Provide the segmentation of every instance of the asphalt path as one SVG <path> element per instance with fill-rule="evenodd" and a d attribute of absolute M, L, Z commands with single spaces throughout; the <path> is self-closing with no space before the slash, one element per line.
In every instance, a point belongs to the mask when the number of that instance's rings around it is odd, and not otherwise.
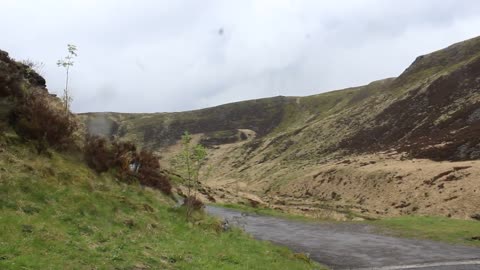
<path fill-rule="evenodd" d="M 408 239 L 379 234 L 373 226 L 364 224 L 309 222 L 296 221 L 275 217 L 243 213 L 238 211 L 219 207 L 208 206 L 206 210 L 213 215 L 228 220 L 229 224 L 241 227 L 257 239 L 270 241 L 277 244 L 286 246 L 297 252 L 308 253 L 312 259 L 333 269 L 376 269 L 383 270 L 414 269 L 429 270 L 433 269 L 446 270 L 475 270 L 480 269 L 480 248 L 448 244 L 426 240 Z"/>

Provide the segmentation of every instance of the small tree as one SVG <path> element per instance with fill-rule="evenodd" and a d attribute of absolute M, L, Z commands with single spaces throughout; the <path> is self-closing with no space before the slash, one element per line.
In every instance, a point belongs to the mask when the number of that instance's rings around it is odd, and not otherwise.
<path fill-rule="evenodd" d="M 64 58 L 57 61 L 57 66 L 65 68 L 66 72 L 66 77 L 65 88 L 63 94 L 62 99 L 66 113 L 67 114 L 68 114 L 70 109 L 70 105 L 73 99 L 68 87 L 69 85 L 69 72 L 70 68 L 74 65 L 74 61 L 73 60 L 77 55 L 76 50 L 77 52 L 77 48 L 75 45 L 69 44 L 67 46 L 68 54 Z"/>
<path fill-rule="evenodd" d="M 187 197 L 184 204 L 185 204 L 187 211 L 187 219 L 190 219 L 191 215 L 196 208 L 196 197 L 194 193 L 196 188 L 198 187 L 200 175 L 200 170 L 205 161 L 207 154 L 206 150 L 201 144 L 192 145 L 192 139 L 191 135 L 187 132 L 185 132 L 181 139 L 182 143 L 182 148 L 181 152 L 172 159 L 172 166 L 177 170 L 184 180 L 187 188 Z"/>

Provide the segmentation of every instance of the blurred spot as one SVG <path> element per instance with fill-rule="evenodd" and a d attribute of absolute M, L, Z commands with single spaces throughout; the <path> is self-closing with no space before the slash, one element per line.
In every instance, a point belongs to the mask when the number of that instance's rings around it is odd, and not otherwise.
<path fill-rule="evenodd" d="M 145 65 L 140 61 L 142 60 L 136 59 L 136 66 L 143 72 L 147 71 L 146 70 L 146 69 Z"/>
<path fill-rule="evenodd" d="M 97 114 L 94 116 L 89 118 L 87 122 L 87 130 L 90 135 L 100 136 L 108 138 L 112 136 L 117 132 L 118 128 L 118 124 L 112 120 L 107 118 L 106 115 L 102 114 Z"/>

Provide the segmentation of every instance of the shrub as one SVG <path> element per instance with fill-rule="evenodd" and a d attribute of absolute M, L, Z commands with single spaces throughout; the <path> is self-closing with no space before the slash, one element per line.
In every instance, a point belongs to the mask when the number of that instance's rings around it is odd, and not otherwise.
<path fill-rule="evenodd" d="M 153 153 L 146 151 L 137 152 L 137 148 L 133 143 L 127 142 L 120 142 L 116 141 L 111 143 L 104 138 L 96 136 L 87 136 L 84 152 L 85 160 L 88 165 L 98 173 L 104 172 L 112 169 L 116 170 L 118 178 L 127 183 L 138 181 L 141 185 L 151 187 L 159 190 L 168 195 L 172 195 L 172 187 L 168 177 L 161 173 L 158 159 Z M 132 167 L 133 163 L 137 165 Z"/>
<path fill-rule="evenodd" d="M 2 117 L 8 115 L 9 123 L 23 139 L 34 140 L 37 146 L 37 151 L 42 152 L 50 146 L 57 148 L 63 148 L 71 145 L 74 140 L 72 135 L 77 130 L 77 123 L 73 115 L 69 112 L 61 111 L 61 105 L 59 101 L 49 95 L 45 85 L 45 79 L 32 69 L 35 64 L 31 61 L 24 63 L 17 62 L 10 58 L 7 53 L 0 50 L 0 98 L 4 98 L 2 104 L 0 111 Z"/>
<path fill-rule="evenodd" d="M 133 143 L 127 142 L 123 142 L 114 141 L 112 144 L 112 150 L 113 160 L 114 166 L 118 167 L 121 173 L 125 173 L 130 172 L 130 165 L 133 162 L 138 162 L 137 152 L 137 148 Z"/>
<path fill-rule="evenodd" d="M 184 199 L 183 206 L 184 206 L 188 209 L 194 210 L 196 211 L 200 210 L 204 208 L 204 206 L 203 202 L 199 200 L 196 196 L 189 196 Z"/>
<path fill-rule="evenodd" d="M 93 169 L 98 173 L 108 171 L 112 167 L 113 163 L 113 157 L 111 152 L 108 148 L 107 140 L 103 138 L 96 136 L 87 136 L 84 148 L 84 157 L 87 165 Z"/>
<path fill-rule="evenodd" d="M 141 184 L 147 186 L 161 190 L 164 193 L 168 195 L 172 195 L 172 187 L 168 177 L 160 172 L 160 167 L 158 158 L 152 153 L 148 151 L 141 151 L 138 156 L 138 160 L 141 165 L 138 173 L 138 177 Z"/>
<path fill-rule="evenodd" d="M 11 113 L 10 118 L 10 122 L 20 136 L 26 139 L 36 140 L 40 146 L 38 150 L 40 151 L 48 145 L 60 149 L 65 148 L 73 142 L 72 136 L 78 126 L 74 118 L 70 113 L 66 114 L 58 109 L 54 103 L 49 100 L 46 94 L 38 91 L 34 91 L 26 96 L 23 101 L 18 103 L 16 107 Z"/>

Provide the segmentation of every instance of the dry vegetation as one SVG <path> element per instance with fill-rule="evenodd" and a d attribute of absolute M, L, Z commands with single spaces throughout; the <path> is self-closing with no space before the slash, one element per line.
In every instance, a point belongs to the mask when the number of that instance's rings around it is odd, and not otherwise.
<path fill-rule="evenodd" d="M 87 136 L 84 151 L 84 156 L 88 165 L 98 173 L 109 171 L 115 171 L 117 176 L 124 181 L 128 183 L 138 182 L 142 185 L 154 188 L 160 190 L 167 195 L 172 195 L 172 188 L 168 176 L 161 172 L 158 158 L 150 152 L 143 150 L 139 152 L 134 144 L 126 142 L 111 142 L 102 137 L 94 136 Z M 138 169 L 131 167 L 137 164 Z"/>
<path fill-rule="evenodd" d="M 45 151 L 49 146 L 59 149 L 64 149 L 74 143 L 73 135 L 78 126 L 76 119 L 71 113 L 67 114 L 56 106 L 56 102 L 51 100 L 48 95 L 40 90 L 33 90 L 17 103 L 10 115 L 10 123 L 18 133 L 24 138 L 30 140 L 36 140 L 39 152 Z"/>

